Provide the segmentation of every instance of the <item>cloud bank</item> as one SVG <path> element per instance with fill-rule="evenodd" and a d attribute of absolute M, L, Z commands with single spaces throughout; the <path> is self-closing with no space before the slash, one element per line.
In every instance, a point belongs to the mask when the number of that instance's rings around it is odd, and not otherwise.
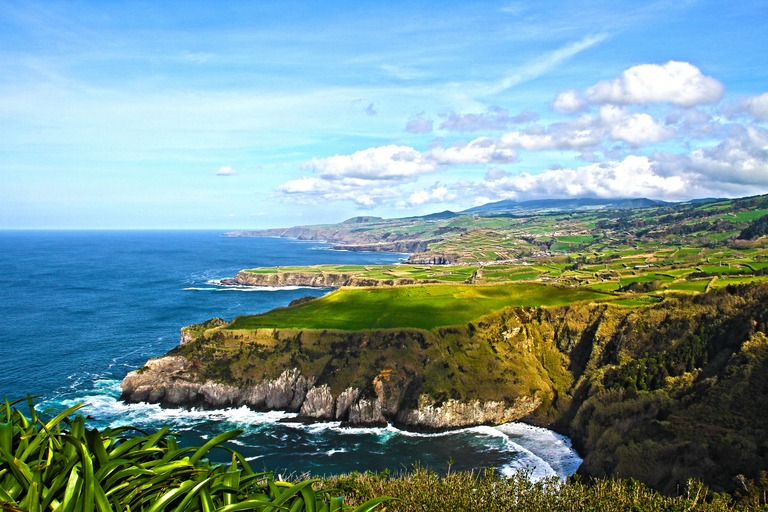
<path fill-rule="evenodd" d="M 408 208 L 434 203 L 470 204 L 507 198 L 518 199 L 553 197 L 645 197 L 674 200 L 714 195 L 743 195 L 768 190 L 768 131 L 759 124 L 768 118 L 768 93 L 742 98 L 737 108 L 755 121 L 742 123 L 728 122 L 720 113 L 725 85 L 688 62 L 670 61 L 665 64 L 644 64 L 631 67 L 615 77 L 598 81 L 584 90 L 564 89 L 545 109 L 565 117 L 548 124 L 539 124 L 540 114 L 526 109 L 512 115 L 508 109 L 493 104 L 480 113 L 441 112 L 437 138 L 423 151 L 409 145 L 389 144 L 347 154 L 313 159 L 300 168 L 310 174 L 287 182 L 276 190 L 284 198 L 301 202 L 350 201 L 365 209 L 384 205 Z M 423 111 L 407 122 L 405 133 L 422 135 L 434 132 L 434 121 Z M 540 169 L 520 168 L 527 158 L 537 154 L 551 162 Z M 454 133 L 481 133 L 469 141 L 445 142 Z M 445 176 L 467 176 L 447 184 Z M 483 178 L 470 180 L 472 169 Z M 589 162 L 584 165 L 572 165 L 578 159 Z M 569 165 L 558 163 L 565 158 Z"/>

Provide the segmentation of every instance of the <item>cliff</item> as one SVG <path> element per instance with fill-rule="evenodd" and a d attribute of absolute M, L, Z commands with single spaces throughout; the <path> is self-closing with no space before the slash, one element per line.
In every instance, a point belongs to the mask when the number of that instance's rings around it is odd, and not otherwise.
<path fill-rule="evenodd" d="M 342 250 L 356 252 L 384 252 L 407 253 L 420 253 L 426 251 L 429 244 L 439 242 L 442 238 L 427 240 L 402 240 L 391 242 L 357 244 L 335 245 L 330 248 L 333 250 Z"/>
<path fill-rule="evenodd" d="M 768 288 L 768 284 L 731 286 L 695 296 L 670 294 L 660 305 L 628 307 L 583 303 L 560 307 L 508 308 L 466 325 L 433 330 L 321 331 L 287 329 L 234 330 L 225 326 L 193 329 L 197 337 L 127 376 L 123 383 L 123 400 L 150 401 L 169 406 L 217 407 L 246 404 L 258 410 L 277 409 L 297 411 L 302 420 L 339 420 L 354 426 L 391 424 L 410 430 L 432 431 L 481 424 L 496 424 L 519 419 L 567 433 L 585 460 L 579 471 L 586 478 L 612 476 L 632 478 L 672 494 L 690 478 L 698 478 L 717 490 L 734 490 L 734 477 L 758 478 L 768 463 Z"/>
<path fill-rule="evenodd" d="M 433 280 L 416 280 L 408 278 L 378 279 L 364 278 L 355 273 L 335 272 L 303 272 L 293 271 L 266 273 L 249 272 L 247 269 L 239 272 L 233 279 L 224 279 L 219 282 L 224 285 L 256 286 L 275 287 L 297 286 L 320 287 L 324 288 L 359 287 L 394 286 L 431 283 L 438 282 Z"/>
<path fill-rule="evenodd" d="M 228 232 L 223 236 L 238 237 L 269 237 L 292 238 L 300 240 L 325 242 L 335 244 L 331 249 L 361 252 L 387 252 L 406 253 L 423 252 L 427 250 L 428 245 L 443 240 L 442 236 L 434 237 L 436 228 L 429 223 L 417 227 L 414 222 L 388 221 L 379 218 L 379 222 L 367 223 L 346 222 L 334 225 L 298 226 L 289 228 Z M 394 232 L 404 226 L 409 226 L 409 232 Z"/>
<path fill-rule="evenodd" d="M 442 389 L 452 377 L 440 352 L 459 350 L 461 333 L 452 329 L 436 334 L 416 330 L 363 332 L 278 330 L 266 329 L 248 333 L 231 333 L 215 328 L 204 330 L 186 328 L 183 332 L 183 344 L 169 355 L 148 361 L 145 366 L 128 374 L 122 383 L 122 399 L 131 402 L 144 401 L 170 407 L 192 407 L 215 408 L 246 405 L 256 410 L 285 410 L 298 413 L 298 420 L 316 421 L 337 420 L 352 426 L 381 426 L 391 423 L 404 430 L 437 431 L 477 425 L 506 423 L 531 414 L 543 401 L 552 399 L 553 382 L 543 377 L 548 373 L 531 350 L 505 365 L 520 374 L 525 366 L 538 365 L 537 378 L 515 379 L 509 376 L 503 384 L 496 372 L 481 379 L 470 374 L 468 367 L 477 357 L 470 358 L 453 370 L 462 374 L 455 385 Z M 461 349 L 482 352 L 478 362 L 495 359 L 491 350 L 478 346 Z M 187 341 L 189 331 L 201 333 L 193 342 Z M 442 348 L 438 339 L 453 340 Z M 508 342 L 533 346 L 522 339 Z M 481 385 L 485 390 L 470 389 Z"/>

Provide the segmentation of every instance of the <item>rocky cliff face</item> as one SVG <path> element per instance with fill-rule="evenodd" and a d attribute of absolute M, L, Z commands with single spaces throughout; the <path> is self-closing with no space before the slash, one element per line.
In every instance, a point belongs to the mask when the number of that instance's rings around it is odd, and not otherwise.
<path fill-rule="evenodd" d="M 285 410 L 291 412 L 299 412 L 307 397 L 308 389 L 312 389 L 312 383 L 302 376 L 297 369 L 285 370 L 277 379 L 264 381 L 252 386 L 232 386 L 207 380 L 198 373 L 195 363 L 184 357 L 176 356 L 166 356 L 149 360 L 143 367 L 128 374 L 121 383 L 123 400 L 130 403 L 144 402 L 161 404 L 166 407 L 188 407 L 221 408 L 246 405 L 256 410 Z"/>
<path fill-rule="evenodd" d="M 464 345 L 464 338 L 478 332 L 475 327 L 463 330 L 449 329 L 433 334 L 420 331 L 393 331 L 329 332 L 263 329 L 256 331 L 246 339 L 244 334 L 226 333 L 224 320 L 214 319 L 204 323 L 183 328 L 180 347 L 166 356 L 150 360 L 141 368 L 128 374 L 122 382 L 122 399 L 126 401 L 158 403 L 166 407 L 191 407 L 214 408 L 247 406 L 255 410 L 282 410 L 298 413 L 298 419 L 305 421 L 340 421 L 349 426 L 384 426 L 390 423 L 404 429 L 429 432 L 486 424 L 498 424 L 516 420 L 533 413 L 551 391 L 551 386 L 543 380 L 521 386 L 511 383 L 501 384 L 500 376 L 492 372 L 480 378 L 470 375 L 459 377 L 456 372 L 465 373 L 470 364 L 497 364 L 486 358 L 498 359 L 492 352 L 478 351 L 479 346 Z M 528 366 L 537 364 L 531 340 L 525 342 L 521 332 L 509 347 L 531 355 L 518 363 Z M 448 361 L 441 358 L 458 349 L 476 354 L 469 359 L 457 354 Z M 507 369 L 514 373 L 522 367 L 514 362 Z M 487 387 L 487 392 L 478 393 L 470 387 Z"/>
<path fill-rule="evenodd" d="M 402 240 L 393 242 L 389 242 L 369 244 L 355 244 L 335 245 L 330 248 L 333 250 L 340 250 L 356 252 L 383 252 L 406 253 L 420 253 L 426 251 L 429 244 L 438 242 L 443 239 L 433 239 L 429 240 Z"/>
<path fill-rule="evenodd" d="M 239 272 L 233 279 L 222 279 L 220 284 L 227 285 L 277 287 L 299 286 L 329 288 L 354 287 L 397 286 L 417 284 L 415 280 L 409 278 L 387 279 L 375 279 L 365 278 L 353 273 L 329 272 L 293 272 L 255 273 L 244 270 Z M 433 280 L 419 280 L 419 284 L 438 282 Z"/>
<path fill-rule="evenodd" d="M 434 237 L 427 224 L 423 230 L 417 230 L 412 233 L 400 233 L 396 232 L 397 225 L 402 225 L 401 221 L 393 223 L 385 221 L 381 223 L 362 223 L 368 226 L 364 229 L 359 228 L 361 223 L 345 223 L 325 226 L 299 226 L 288 228 L 247 231 L 226 232 L 223 236 L 240 237 L 271 237 L 294 238 L 300 240 L 326 242 L 336 244 L 332 249 L 371 252 L 399 252 L 408 253 L 425 251 L 429 244 L 440 241 L 444 237 Z M 413 230 L 413 223 L 406 223 L 409 227 Z"/>
<path fill-rule="evenodd" d="M 387 380 L 386 373 L 374 380 L 375 397 L 361 397 L 361 389 L 349 387 L 335 396 L 327 384 L 315 386 L 314 379 L 302 376 L 297 368 L 286 370 L 275 380 L 267 379 L 255 385 L 235 386 L 210 381 L 201 376 L 194 363 L 181 356 L 166 356 L 149 360 L 142 368 L 128 374 L 121 383 L 122 391 L 121 399 L 129 403 L 145 402 L 158 403 L 165 407 L 185 407 L 220 408 L 246 406 L 258 411 L 281 410 L 298 413 L 297 419 L 301 421 L 340 421 L 351 427 L 387 426 L 388 420 L 401 429 L 432 432 L 478 425 L 494 425 L 516 420 L 533 412 L 542 401 L 536 397 L 519 397 L 512 405 L 500 402 L 475 400 L 467 402 L 452 400 L 439 405 L 428 395 L 419 395 L 417 408 L 402 407 L 403 389 L 382 383 Z"/>

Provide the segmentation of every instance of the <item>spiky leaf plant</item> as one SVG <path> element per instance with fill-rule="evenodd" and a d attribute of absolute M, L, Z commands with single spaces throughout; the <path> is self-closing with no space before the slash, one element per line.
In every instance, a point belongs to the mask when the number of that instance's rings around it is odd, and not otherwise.
<path fill-rule="evenodd" d="M 79 404 L 58 413 L 50 419 L 41 419 L 35 408 L 32 396 L 11 403 L 6 399 L 0 409 L 0 510 L 42 512 L 175 511 L 231 512 L 248 510 L 263 512 L 339 512 L 351 510 L 334 491 L 315 491 L 312 486 L 319 480 L 312 479 L 296 483 L 275 481 L 272 473 L 252 471 L 244 457 L 222 444 L 242 433 L 238 430 L 221 433 L 201 447 L 180 448 L 167 426 L 152 434 L 130 426 L 102 430 L 88 429 L 83 414 L 72 415 L 85 406 Z M 213 464 L 206 456 L 214 448 L 231 452 L 231 464 Z M 375 498 L 355 508 L 353 512 L 370 512 L 391 498 Z M 25 401 L 29 406 L 29 418 L 13 406 Z"/>

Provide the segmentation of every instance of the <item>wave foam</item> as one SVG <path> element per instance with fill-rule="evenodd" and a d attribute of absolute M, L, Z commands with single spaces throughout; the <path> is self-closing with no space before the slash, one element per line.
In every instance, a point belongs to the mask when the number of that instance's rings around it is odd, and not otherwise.
<path fill-rule="evenodd" d="M 286 291 L 305 289 L 317 289 L 320 287 L 304 286 L 255 286 L 233 285 L 222 285 L 220 281 L 214 281 L 209 281 L 205 284 L 214 285 L 214 287 L 203 287 L 199 286 L 195 287 L 187 287 L 182 289 L 186 291 L 206 291 L 221 292 L 228 291 L 251 292 L 263 292 Z"/>
<path fill-rule="evenodd" d="M 306 424 L 305 423 L 279 423 L 282 429 L 300 429 L 313 438 L 321 438 L 329 433 L 346 437 L 373 436 L 384 446 L 397 437 L 424 438 L 445 438 L 449 444 L 455 441 L 477 443 L 477 450 L 498 450 L 506 462 L 498 469 L 507 477 L 523 470 L 534 481 L 551 477 L 566 478 L 577 470 L 582 460 L 571 446 L 569 438 L 548 430 L 520 423 L 510 423 L 494 427 L 481 426 L 430 434 L 399 430 L 391 425 L 378 428 L 354 428 L 342 427 L 340 422 Z M 121 390 L 119 381 L 112 379 L 93 379 L 88 384 L 88 389 L 82 389 L 83 377 L 74 375 L 70 377 L 74 382 L 65 395 L 45 401 L 45 406 L 60 408 L 82 403 L 90 404 L 81 413 L 89 415 L 99 428 L 129 425 L 152 431 L 159 425 L 167 425 L 177 432 L 196 432 L 202 425 L 221 424 L 216 429 L 228 430 L 238 428 L 244 429 L 244 437 L 232 442 L 239 446 L 250 447 L 246 436 L 260 432 L 285 442 L 291 435 L 282 430 L 271 430 L 283 419 L 294 418 L 296 414 L 279 411 L 257 412 L 245 407 L 212 410 L 190 409 L 165 409 L 156 404 L 129 404 L 119 401 Z M 346 452 L 347 448 L 328 447 L 319 454 L 332 455 Z"/>

